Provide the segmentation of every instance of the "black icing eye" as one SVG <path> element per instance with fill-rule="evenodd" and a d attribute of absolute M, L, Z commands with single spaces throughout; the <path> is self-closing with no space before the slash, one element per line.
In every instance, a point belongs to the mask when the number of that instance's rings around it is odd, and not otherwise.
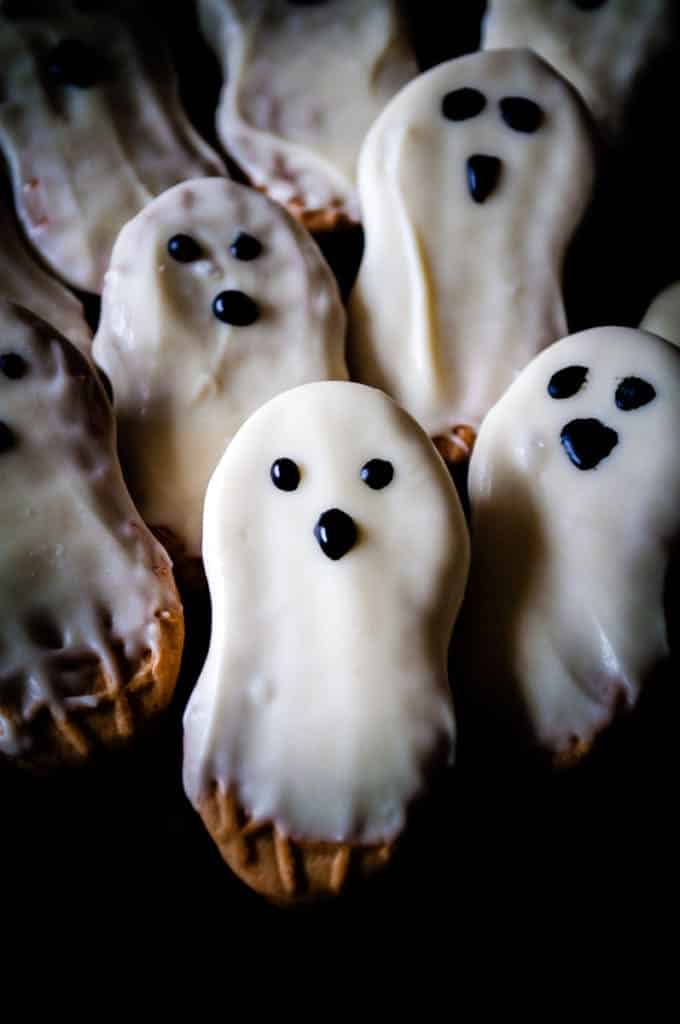
<path fill-rule="evenodd" d="M 24 377 L 28 370 L 28 365 L 25 359 L 17 353 L 9 352 L 0 354 L 0 371 L 8 378 L 14 380 Z"/>
<path fill-rule="evenodd" d="M 1 420 L 0 422 L 0 454 L 4 453 L 12 449 L 17 443 L 15 434 L 9 426 Z"/>
<path fill-rule="evenodd" d="M 441 108 L 443 116 L 448 119 L 456 122 L 470 119 L 480 114 L 486 106 L 486 100 L 483 94 L 475 89 L 467 87 L 448 92 L 443 98 Z"/>
<path fill-rule="evenodd" d="M 280 458 L 273 463 L 270 470 L 270 476 L 273 483 L 278 489 L 289 492 L 294 490 L 298 487 L 300 480 L 300 472 L 298 467 L 294 461 L 288 458 Z"/>
<path fill-rule="evenodd" d="M 503 121 L 512 129 L 518 132 L 530 134 L 536 132 L 541 125 L 544 117 L 541 107 L 532 100 L 521 97 L 505 97 L 500 102 L 500 110 Z"/>
<path fill-rule="evenodd" d="M 576 394 L 581 388 L 585 382 L 588 372 L 587 367 L 575 365 L 563 369 L 553 374 L 548 385 L 548 394 L 554 399 L 564 399 L 569 398 Z"/>
<path fill-rule="evenodd" d="M 87 88 L 95 84 L 99 78 L 100 68 L 100 62 L 96 54 L 85 44 L 81 41 L 76 39 L 66 39 L 59 42 L 48 54 L 45 61 L 46 73 L 51 80 L 60 85 Z"/>
<path fill-rule="evenodd" d="M 629 411 L 634 410 L 651 402 L 656 396 L 656 392 L 653 386 L 646 381 L 636 377 L 626 377 L 621 381 L 616 390 L 615 397 L 616 406 L 623 411 Z"/>
<path fill-rule="evenodd" d="M 220 292 L 213 301 L 213 311 L 216 318 L 225 323 L 236 326 L 249 326 L 259 318 L 259 310 L 257 305 L 249 296 L 242 292 L 234 290 Z"/>
<path fill-rule="evenodd" d="M 177 234 L 169 239 L 167 246 L 168 253 L 177 261 L 183 263 L 188 263 L 200 259 L 203 253 L 201 247 L 191 236 L 184 234 Z"/>
<path fill-rule="evenodd" d="M 244 232 L 240 232 L 231 244 L 229 251 L 234 258 L 244 261 L 249 261 L 257 258 L 262 253 L 262 244 L 254 237 Z"/>
<path fill-rule="evenodd" d="M 394 474 L 394 469 L 392 463 L 388 461 L 379 459 L 372 459 L 363 466 L 360 473 L 361 478 L 372 490 L 379 490 L 389 485 L 393 478 Z"/>

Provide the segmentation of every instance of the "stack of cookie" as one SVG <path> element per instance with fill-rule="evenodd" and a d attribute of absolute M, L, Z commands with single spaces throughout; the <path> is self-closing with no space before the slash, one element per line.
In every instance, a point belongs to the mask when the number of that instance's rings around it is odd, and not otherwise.
<path fill-rule="evenodd" d="M 5 243 L 0 254 L 0 470 L 4 475 L 0 655 L 0 753 L 31 769 L 91 760 L 99 747 L 124 744 L 170 703 L 188 650 L 176 707 L 184 717 L 184 787 L 227 863 L 253 889 L 282 904 L 336 893 L 391 861 L 419 806 L 455 766 L 457 745 L 539 752 L 554 766 L 584 759 L 620 711 L 632 711 L 672 654 L 665 589 L 680 524 L 680 480 L 671 442 L 680 423 L 680 315 L 673 287 L 642 312 L 673 271 L 651 281 L 632 317 L 624 301 L 602 320 L 573 254 L 607 251 L 597 206 L 616 174 L 648 76 L 675 33 L 670 2 L 490 1 L 480 31 L 480 50 L 428 65 L 421 18 L 391 0 L 201 0 L 184 6 L 174 33 L 175 57 L 130 4 L 59 2 L 0 6 L 0 143 L 7 171 L 0 212 Z M 219 94 L 188 78 L 176 37 L 184 32 L 202 61 L 217 57 Z M 175 67 L 189 108 L 211 139 L 201 139 L 180 104 Z M 200 644 L 210 618 L 209 650 Z"/>

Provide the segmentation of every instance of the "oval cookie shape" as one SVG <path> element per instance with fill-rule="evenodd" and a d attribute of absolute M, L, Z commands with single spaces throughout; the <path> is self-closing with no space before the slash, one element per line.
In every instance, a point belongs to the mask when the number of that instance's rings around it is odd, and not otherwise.
<path fill-rule="evenodd" d="M 466 692 L 484 715 L 503 721 L 508 740 L 526 740 L 560 759 L 581 755 L 618 712 L 634 707 L 646 683 L 669 654 L 663 590 L 680 525 L 680 477 L 674 444 L 680 425 L 680 354 L 675 347 L 646 332 L 608 326 L 583 332 L 556 342 L 529 364 L 489 414 L 482 427 L 470 465 L 473 548 L 472 568 L 459 638 L 459 668 Z M 555 382 L 572 381 L 568 389 L 556 388 Z"/>
<path fill-rule="evenodd" d="M 248 416 L 276 394 L 307 381 L 347 377 L 344 355 L 345 317 L 334 278 L 313 239 L 283 208 L 250 188 L 224 179 L 202 179 L 177 186 L 153 201 L 124 228 L 116 242 L 103 296 L 101 322 L 93 346 L 94 357 L 111 379 L 116 399 L 121 457 L 132 495 L 146 522 L 168 534 L 190 558 L 200 558 L 202 506 L 207 483 L 228 442 Z"/>
<path fill-rule="evenodd" d="M 113 412 L 105 392 L 89 361 L 46 324 L 21 308 L 3 303 L 0 307 L 0 527 L 3 536 L 0 559 L 0 753 L 34 765 L 84 759 L 98 744 L 114 744 L 131 738 L 142 722 L 168 704 L 175 685 L 183 643 L 183 615 L 168 556 L 142 523 L 125 487 L 116 454 Z"/>
<path fill-rule="evenodd" d="M 422 424 L 450 461 L 466 457 L 481 420 L 518 373 L 540 349 L 567 333 L 562 287 L 562 268 L 567 247 L 590 199 L 594 171 L 593 146 L 584 111 L 572 89 L 539 58 L 525 50 L 478 53 L 441 64 L 412 81 L 390 102 L 366 136 L 359 161 L 359 187 L 364 215 L 365 253 L 349 303 L 348 359 L 353 378 L 388 392 Z"/>
<path fill-rule="evenodd" d="M 49 10 L 14 18 L 0 12 L 0 65 L 3 69 L 3 87 L 0 99 L 0 145 L 10 171 L 16 208 L 26 237 L 49 267 L 68 284 L 87 292 L 100 293 L 116 234 L 150 199 L 183 179 L 226 174 L 222 161 L 195 133 L 180 107 L 174 73 L 157 26 L 135 19 L 134 27 L 103 11 L 74 11 L 70 5 L 55 4 Z"/>
<path fill-rule="evenodd" d="M 455 731 L 447 677 L 447 650 L 468 572 L 468 537 L 460 503 L 443 462 L 422 429 L 384 393 L 354 383 L 324 382 L 299 387 L 272 400 L 245 423 L 226 451 L 209 484 L 205 510 L 204 559 L 214 608 L 210 653 L 185 715 L 185 787 L 231 866 L 251 884 L 276 897 L 287 896 L 284 852 L 274 873 L 259 882 L 242 858 L 245 828 L 267 830 L 271 841 L 305 851 L 307 844 L 323 844 L 338 882 L 339 863 L 369 855 L 380 861 L 403 830 L 412 801 L 426 793 L 431 771 L 452 754 Z M 312 889 L 334 890 L 329 873 L 322 881 L 306 878 Z M 232 825 L 215 835 L 218 810 Z"/>

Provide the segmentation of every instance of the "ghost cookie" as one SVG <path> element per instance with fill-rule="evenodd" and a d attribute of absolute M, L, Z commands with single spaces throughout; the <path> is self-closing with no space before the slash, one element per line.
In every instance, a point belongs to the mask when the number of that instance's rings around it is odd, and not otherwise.
<path fill-rule="evenodd" d="M 2 181 L 0 175 L 0 235 L 2 242 L 0 249 L 0 299 L 13 301 L 32 311 L 50 323 L 84 353 L 89 353 L 92 342 L 91 332 L 84 319 L 81 305 L 73 295 L 46 272 L 30 254 L 20 235 L 8 198 L 2 187 Z"/>
<path fill-rule="evenodd" d="M 94 357 L 111 378 L 115 394 L 121 457 L 129 487 L 145 521 L 162 532 L 174 553 L 200 558 L 202 506 L 208 480 L 232 436 L 248 416 L 277 393 L 308 381 L 346 377 L 344 346 L 345 317 L 333 276 L 311 237 L 285 210 L 254 190 L 223 179 L 206 179 L 180 185 L 157 198 L 122 230 L 115 246 L 103 296 L 100 326 L 93 345 Z"/>
<path fill-rule="evenodd" d="M 466 458 L 483 416 L 537 351 L 567 332 L 561 277 L 566 248 L 589 202 L 593 176 L 592 143 L 579 102 L 568 85 L 528 51 L 498 51 L 468 56 L 439 65 L 404 88 L 376 121 L 362 148 L 358 174 L 367 246 L 350 302 L 349 371 L 359 380 L 387 391 L 423 425 L 449 462 Z"/>
<path fill-rule="evenodd" d="M 656 296 L 647 310 L 640 325 L 641 329 L 654 333 L 680 347 L 680 282 L 675 282 L 667 287 Z"/>
<path fill-rule="evenodd" d="M 16 209 L 26 236 L 44 260 L 66 282 L 82 290 L 99 293 L 117 231 L 154 196 L 183 180 L 225 172 L 221 161 L 196 135 L 179 107 L 172 70 L 155 28 L 133 34 L 120 19 L 98 11 L 90 13 L 70 9 L 73 5 L 57 3 L 37 15 L 13 5 L 9 13 L 0 13 L 0 65 L 3 71 L 0 98 L 0 143 L 11 173 Z"/>
<path fill-rule="evenodd" d="M 482 427 L 470 465 L 473 547 L 472 568 L 460 633 L 459 667 L 467 697 L 517 739 L 522 736 L 557 759 L 570 760 L 585 752 L 618 712 L 631 709 L 670 651 L 664 611 L 664 590 L 672 549 L 680 527 L 680 472 L 676 441 L 680 431 L 680 352 L 662 339 L 634 329 L 607 327 L 578 333 L 553 345 L 528 366 L 488 415 Z"/>
<path fill-rule="evenodd" d="M 183 617 L 168 557 L 143 524 L 125 488 L 116 455 L 113 414 L 105 392 L 87 360 L 66 340 L 20 306 L 0 305 L 0 589 L 0 753 L 35 767 L 85 759 L 97 745 L 116 744 L 133 736 L 140 724 L 167 704 L 175 687 L 183 641 Z"/>
<path fill-rule="evenodd" d="M 500 49 L 514 47 L 529 47 L 542 57 L 574 85 L 599 123 L 611 134 L 620 130 L 626 107 L 639 76 L 673 34 L 672 19 L 676 5 L 672 0 L 489 0 L 483 24 L 482 45 L 484 49 Z"/>
<path fill-rule="evenodd" d="M 217 130 L 223 145 L 252 183 L 289 208 L 311 230 L 329 229 L 343 222 L 355 223 L 360 219 L 354 174 L 360 145 L 369 127 L 391 96 L 417 73 L 415 61 L 394 0 L 328 0 L 314 3 L 284 0 L 199 0 L 198 8 L 205 38 L 220 58 L 226 79 L 217 114 Z"/>
<path fill-rule="evenodd" d="M 447 650 L 468 572 L 468 538 L 460 503 L 442 460 L 418 424 L 384 394 L 352 382 L 324 382 L 303 386 L 275 398 L 247 421 L 229 446 L 211 480 L 205 504 L 204 555 L 213 611 L 209 656 L 185 714 L 185 787 L 228 864 L 254 889 L 280 902 L 338 893 L 352 875 L 369 872 L 385 862 L 405 826 L 412 802 L 425 793 L 430 773 L 451 755 L 455 729 L 447 678 Z"/>

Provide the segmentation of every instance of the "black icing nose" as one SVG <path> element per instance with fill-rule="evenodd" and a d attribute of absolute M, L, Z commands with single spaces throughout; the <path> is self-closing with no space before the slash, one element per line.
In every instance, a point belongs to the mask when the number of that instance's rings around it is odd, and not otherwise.
<path fill-rule="evenodd" d="M 618 434 L 612 429 L 606 426 L 595 418 L 571 420 L 561 431 L 561 442 L 567 455 L 574 466 L 581 470 L 587 470 L 596 468 L 600 462 L 609 455 L 618 442 Z"/>
<path fill-rule="evenodd" d="M 323 512 L 314 528 L 314 534 L 324 554 L 332 560 L 339 560 L 353 547 L 357 539 L 358 533 L 356 525 L 351 517 L 341 510 L 334 508 Z"/>
<path fill-rule="evenodd" d="M 501 167 L 501 160 L 495 156 L 473 155 L 467 160 L 467 179 L 468 187 L 471 197 L 476 203 L 481 204 L 493 193 L 497 186 L 500 177 Z"/>

